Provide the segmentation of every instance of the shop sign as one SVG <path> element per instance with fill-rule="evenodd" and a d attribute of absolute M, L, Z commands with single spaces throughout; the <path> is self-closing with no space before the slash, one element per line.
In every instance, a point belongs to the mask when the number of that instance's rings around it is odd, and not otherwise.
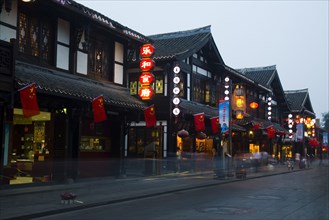
<path fill-rule="evenodd" d="M 140 53 L 141 57 L 146 58 L 151 57 L 153 55 L 154 51 L 154 47 L 150 44 L 144 44 L 140 49 Z"/>
<path fill-rule="evenodd" d="M 146 59 L 142 59 L 140 62 L 140 68 L 143 72 L 146 71 L 150 71 L 154 66 L 154 62 L 153 60 L 149 58 L 144 58 Z"/>
<path fill-rule="evenodd" d="M 147 100 L 151 98 L 153 94 L 153 89 L 149 86 L 142 86 L 139 91 L 139 95 L 142 100 Z"/>
<path fill-rule="evenodd" d="M 149 85 L 154 81 L 154 77 L 153 74 L 152 74 L 149 72 L 143 72 L 140 76 L 139 80 L 142 85 Z"/>

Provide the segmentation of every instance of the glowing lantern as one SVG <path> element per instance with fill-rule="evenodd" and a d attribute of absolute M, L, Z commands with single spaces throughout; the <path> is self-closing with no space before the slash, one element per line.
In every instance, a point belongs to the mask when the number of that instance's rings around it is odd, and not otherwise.
<path fill-rule="evenodd" d="M 253 102 L 250 103 L 250 108 L 255 109 L 257 109 L 259 105 L 257 104 L 259 103 Z"/>
<path fill-rule="evenodd" d="M 236 119 L 243 119 L 244 115 L 243 117 L 243 111 L 236 111 Z"/>
<path fill-rule="evenodd" d="M 154 78 L 154 76 L 149 72 L 143 72 L 140 76 L 139 80 L 142 85 L 149 85 L 153 82 Z"/>
<path fill-rule="evenodd" d="M 139 95 L 142 100 L 148 100 L 152 97 L 153 93 L 153 89 L 149 86 L 143 86 L 139 91 Z"/>
<path fill-rule="evenodd" d="M 154 47 L 150 44 L 144 44 L 140 49 L 140 55 L 144 58 L 151 57 L 153 55 L 154 51 Z"/>
<path fill-rule="evenodd" d="M 239 97 L 236 101 L 236 105 L 238 108 L 242 108 L 244 105 L 244 100 L 240 98 Z"/>
<path fill-rule="evenodd" d="M 146 59 L 142 59 L 140 62 L 140 69 L 143 71 L 150 71 L 154 66 L 154 62 L 153 60 L 149 58 L 144 58 Z"/>

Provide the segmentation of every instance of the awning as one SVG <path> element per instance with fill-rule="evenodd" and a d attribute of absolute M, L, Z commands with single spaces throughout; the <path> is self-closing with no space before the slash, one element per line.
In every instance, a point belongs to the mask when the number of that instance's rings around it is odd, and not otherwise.
<path fill-rule="evenodd" d="M 108 82 L 102 82 L 94 80 L 81 76 L 41 67 L 17 61 L 16 63 L 15 76 L 15 81 L 21 88 L 32 83 L 36 83 L 37 87 L 37 92 L 59 96 L 60 97 L 90 101 L 100 95 L 104 95 L 105 104 L 125 108 L 142 110 L 147 106 L 140 100 L 130 95 L 129 91 L 127 88 Z"/>
<path fill-rule="evenodd" d="M 184 100 L 186 99 L 181 99 L 181 103 L 179 105 L 180 108 L 183 113 L 192 115 L 203 112 L 206 118 L 210 118 L 218 116 L 219 112 L 219 110 L 218 108 L 202 104 L 192 101 Z M 237 131 L 246 131 L 246 129 L 238 125 L 233 123 L 232 128 L 232 130 Z"/>

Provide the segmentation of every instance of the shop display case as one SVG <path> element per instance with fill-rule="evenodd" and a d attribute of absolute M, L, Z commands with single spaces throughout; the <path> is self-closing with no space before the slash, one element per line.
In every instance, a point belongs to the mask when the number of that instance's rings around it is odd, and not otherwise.
<path fill-rule="evenodd" d="M 87 151 L 91 152 L 96 151 L 94 152 L 110 151 L 110 139 L 106 137 L 88 136 L 82 136 L 80 142 L 80 151 Z"/>

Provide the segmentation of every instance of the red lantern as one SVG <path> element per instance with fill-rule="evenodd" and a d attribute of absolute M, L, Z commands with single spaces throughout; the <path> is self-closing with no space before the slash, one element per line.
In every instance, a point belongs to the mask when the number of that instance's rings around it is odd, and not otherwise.
<path fill-rule="evenodd" d="M 149 86 L 143 86 L 139 91 L 139 95 L 142 100 L 148 100 L 152 97 L 153 93 L 153 89 Z"/>
<path fill-rule="evenodd" d="M 206 134 L 203 132 L 198 132 L 196 136 L 197 139 L 201 139 L 202 140 L 206 138 Z"/>
<path fill-rule="evenodd" d="M 150 44 L 144 44 L 140 49 L 140 55 L 144 58 L 151 57 L 153 55 L 154 51 L 154 47 Z"/>
<path fill-rule="evenodd" d="M 149 85 L 153 82 L 154 78 L 153 74 L 152 74 L 149 72 L 143 72 L 140 76 L 139 80 L 142 85 Z"/>
<path fill-rule="evenodd" d="M 183 129 L 179 131 L 178 131 L 177 135 L 181 138 L 184 138 L 189 136 L 189 132 L 184 129 Z"/>
<path fill-rule="evenodd" d="M 143 71 L 150 71 L 154 66 L 154 62 L 153 60 L 149 58 L 144 58 L 146 59 L 142 59 L 140 62 L 140 69 Z"/>
<path fill-rule="evenodd" d="M 257 109 L 259 105 L 257 104 L 259 103 L 253 102 L 250 103 L 250 108 L 255 109 Z"/>

